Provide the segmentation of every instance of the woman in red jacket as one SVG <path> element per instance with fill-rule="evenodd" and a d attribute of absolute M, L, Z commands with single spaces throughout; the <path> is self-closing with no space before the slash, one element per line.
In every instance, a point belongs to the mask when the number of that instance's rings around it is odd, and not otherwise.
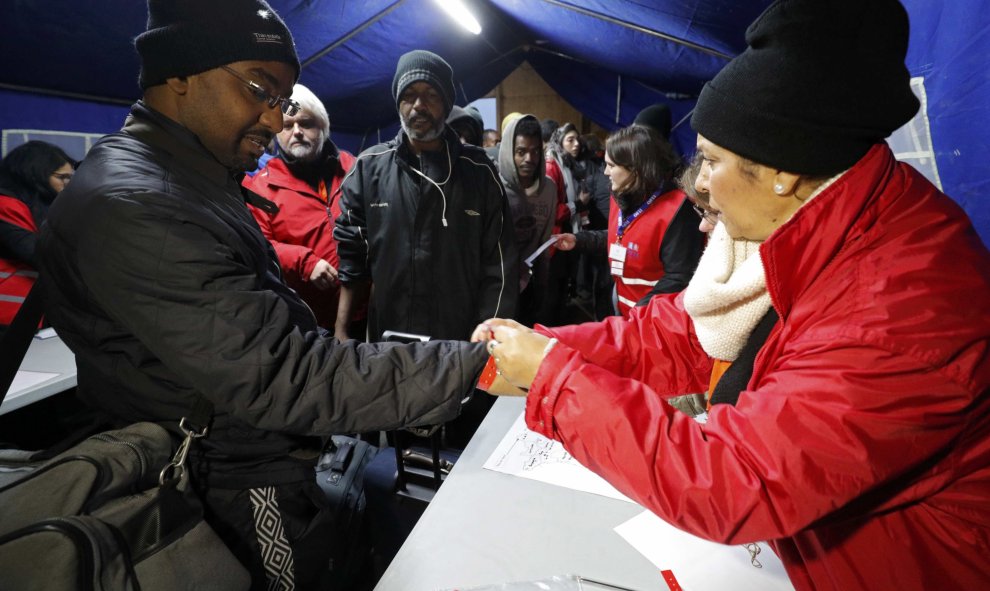
<path fill-rule="evenodd" d="M 493 319 L 475 331 L 476 340 L 486 339 L 502 377 L 492 388 L 509 394 L 512 385 L 527 389 L 527 426 L 562 442 L 572 455 L 660 517 L 695 535 L 731 545 L 769 539 L 798 591 L 868 589 L 983 589 L 990 575 L 990 323 L 990 257 L 963 211 L 912 167 L 897 161 L 883 139 L 912 118 L 918 108 L 904 63 L 908 34 L 907 13 L 895 0 L 834 1 L 779 0 L 747 30 L 748 48 L 703 88 L 691 120 L 704 161 L 697 183 L 720 216 L 695 275 L 684 294 L 657 297 L 626 320 L 533 331 Z M 667 399 L 705 390 L 715 358 L 732 362 L 715 386 L 707 422 L 701 423 L 668 405 Z"/>
<path fill-rule="evenodd" d="M 48 207 L 73 176 L 76 162 L 57 146 L 42 141 L 30 141 L 12 150 L 0 163 L 0 326 L 9 325 L 37 278 L 35 267 L 35 245 L 38 231 L 47 214 Z"/>

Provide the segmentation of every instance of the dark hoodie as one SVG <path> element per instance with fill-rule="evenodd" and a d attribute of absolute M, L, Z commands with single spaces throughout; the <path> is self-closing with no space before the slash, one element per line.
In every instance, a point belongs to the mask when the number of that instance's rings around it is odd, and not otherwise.
<path fill-rule="evenodd" d="M 557 204 L 556 187 L 553 181 L 545 175 L 545 161 L 542 157 L 537 159 L 536 184 L 527 191 L 521 187 L 513 156 L 515 140 L 515 130 L 520 121 L 527 119 L 538 121 L 533 115 L 525 115 L 512 121 L 506 126 L 504 138 L 499 147 L 499 170 L 509 203 L 515 229 L 516 245 L 519 257 L 520 291 L 524 289 L 532 278 L 539 287 L 547 285 L 549 266 L 549 249 L 545 251 L 534 261 L 531 275 L 529 267 L 523 262 L 550 237 L 554 223 Z"/>

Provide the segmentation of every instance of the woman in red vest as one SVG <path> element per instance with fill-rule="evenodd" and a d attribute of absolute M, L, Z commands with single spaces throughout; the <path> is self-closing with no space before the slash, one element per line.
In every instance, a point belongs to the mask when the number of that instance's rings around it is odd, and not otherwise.
<path fill-rule="evenodd" d="M 37 277 L 34 264 L 37 233 L 47 214 L 49 205 L 64 188 L 72 177 L 76 162 L 57 146 L 39 141 L 30 141 L 12 150 L 0 163 L 0 326 L 9 325 Z"/>
<path fill-rule="evenodd" d="M 610 135 L 606 145 L 605 174 L 610 177 L 613 199 L 607 231 L 562 234 L 557 246 L 562 250 L 576 249 L 582 252 L 607 250 L 612 274 L 616 286 L 617 306 L 623 316 L 627 317 L 635 306 L 645 306 L 654 295 L 682 291 L 692 276 L 702 252 L 705 238 L 698 228 L 697 219 L 683 191 L 677 188 L 674 176 L 680 163 L 672 147 L 651 128 L 634 124 Z"/>

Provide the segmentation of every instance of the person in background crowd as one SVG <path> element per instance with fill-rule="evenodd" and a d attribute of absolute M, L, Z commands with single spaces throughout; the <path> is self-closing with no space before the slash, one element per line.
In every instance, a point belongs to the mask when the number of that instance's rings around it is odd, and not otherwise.
<path fill-rule="evenodd" d="M 588 133 L 580 137 L 585 149 L 582 163 L 585 169 L 585 186 L 589 199 L 582 214 L 587 217 L 587 223 L 582 226 L 582 231 L 596 231 L 607 230 L 611 205 L 611 183 L 605 172 L 605 146 L 597 135 Z M 613 300 L 614 286 L 606 249 L 594 249 L 580 254 L 575 282 L 575 290 L 579 299 L 590 301 L 594 319 L 599 320 L 617 314 Z"/>
<path fill-rule="evenodd" d="M 633 124 L 641 125 L 652 128 L 664 140 L 670 143 L 670 138 L 672 122 L 671 112 L 668 106 L 662 103 L 656 103 L 645 108 L 638 113 L 634 119 Z"/>
<path fill-rule="evenodd" d="M 503 117 L 500 127 L 500 136 L 505 136 L 505 131 L 509 123 L 523 115 L 522 113 L 516 112 L 515 111 L 509 113 Z"/>
<path fill-rule="evenodd" d="M 46 218 L 49 207 L 73 177 L 76 162 L 57 146 L 41 141 L 30 141 L 13 149 L 0 162 L 0 330 L 10 324 L 37 278 L 36 243 L 39 229 Z"/>
<path fill-rule="evenodd" d="M 482 143 L 483 120 L 478 112 L 454 105 L 451 109 L 451 111 L 446 121 L 448 126 L 457 134 L 462 143 L 480 147 Z"/>
<path fill-rule="evenodd" d="M 573 173 L 580 166 L 572 154 L 566 151 L 561 144 L 564 127 L 576 139 L 578 134 L 572 123 L 567 123 L 552 132 L 545 148 L 545 158 L 546 174 L 554 183 L 557 189 L 558 201 L 553 235 L 568 231 L 573 231 L 574 224 L 581 224 L 575 201 L 579 199 L 578 195 L 590 202 L 590 193 L 585 190 L 580 193 L 576 193 L 579 189 Z M 548 287 L 537 315 L 545 325 L 559 325 L 563 320 L 563 313 L 570 297 L 577 268 L 577 258 L 569 253 L 559 250 L 555 247 L 551 252 Z M 572 141 L 572 147 L 576 147 L 575 153 L 580 153 L 580 144 Z M 540 126 L 545 135 L 547 122 L 553 120 L 545 120 Z M 580 167 L 582 174 L 584 169 Z"/>
<path fill-rule="evenodd" d="M 479 135 L 483 137 L 483 131 L 485 123 L 484 118 L 477 106 L 472 104 L 464 107 L 465 111 L 469 113 L 475 120 L 482 131 Z M 482 145 L 478 143 L 479 147 Z"/>
<path fill-rule="evenodd" d="M 284 282 L 294 289 L 313 311 L 319 326 L 332 331 L 335 325 L 339 292 L 337 273 L 338 258 L 332 234 L 335 219 L 339 214 L 339 185 L 355 159 L 351 154 L 337 148 L 330 138 L 330 120 L 323 103 L 305 86 L 296 83 L 291 97 L 301 106 L 297 114 L 283 117 L 283 128 L 276 136 L 278 156 L 274 158 L 256 175 L 243 178 L 243 186 L 276 204 L 279 210 L 273 214 L 259 207 L 249 206 L 263 234 L 272 244 L 278 257 Z"/>
<path fill-rule="evenodd" d="M 615 282 L 619 311 L 627 318 L 634 307 L 647 305 L 655 295 L 681 292 L 691 279 L 703 249 L 704 235 L 698 231 L 690 203 L 673 180 L 680 164 L 671 147 L 650 128 L 638 124 L 614 132 L 607 141 L 605 161 L 614 199 L 607 231 L 590 231 L 562 234 L 557 247 L 564 251 L 578 248 L 578 252 L 607 252 L 611 271 Z"/>
<path fill-rule="evenodd" d="M 485 152 L 493 162 L 497 171 L 500 164 L 499 147 L 499 143 L 484 147 Z M 505 130 L 510 122 L 522 116 L 522 114 L 517 112 L 512 112 L 503 117 L 498 135 L 499 141 L 505 134 Z"/>
<path fill-rule="evenodd" d="M 605 146 L 596 134 L 587 134 L 581 137 L 581 142 L 586 146 L 583 164 L 585 168 L 585 185 L 590 198 L 587 209 L 588 217 L 586 229 L 597 230 L 607 228 L 608 221 L 611 204 L 611 183 L 605 172 Z"/>
<path fill-rule="evenodd" d="M 483 133 L 483 142 L 482 147 L 489 148 L 498 146 L 501 141 L 501 135 L 499 131 L 494 129 L 485 129 Z"/>
<path fill-rule="evenodd" d="M 369 303 L 368 332 L 371 341 L 380 341 L 387 330 L 437 339 L 467 339 L 476 323 L 489 316 L 512 317 L 515 313 L 519 286 L 515 240 L 510 211 L 504 190 L 493 164 L 480 148 L 462 144 L 445 122 L 454 103 L 453 73 L 448 63 L 432 52 L 417 50 L 403 55 L 398 61 L 392 87 L 402 127 L 395 139 L 362 152 L 342 184 L 341 212 L 334 233 L 338 245 L 342 290 L 335 334 L 342 340 L 351 337 L 346 328 L 356 307 Z M 447 441 L 453 446 L 464 446 L 491 406 L 491 398 L 476 397 L 456 424 L 447 425 Z"/>
<path fill-rule="evenodd" d="M 551 150 L 550 142 L 554 133 L 560 126 L 558 121 L 549 118 L 541 120 L 541 130 L 543 142 L 547 153 L 547 157 L 549 158 L 550 148 Z"/>
<path fill-rule="evenodd" d="M 591 196 L 586 183 L 587 171 L 584 155 L 585 150 L 576 127 L 568 122 L 561 126 L 552 137 L 549 152 L 551 156 L 548 160 L 548 169 L 557 169 L 550 172 L 551 178 L 560 177 L 563 183 L 570 219 L 571 230 L 576 232 L 588 224 L 588 210 L 590 206 Z"/>
<path fill-rule="evenodd" d="M 482 146 L 486 153 L 498 169 L 499 165 L 499 149 L 502 135 L 498 130 L 486 129 L 483 134 L 483 142 Z"/>
<path fill-rule="evenodd" d="M 588 161 L 603 162 L 604 158 L 605 147 L 598 135 L 591 133 L 587 133 L 580 137 L 581 142 L 585 147 L 585 159 Z"/>
<path fill-rule="evenodd" d="M 353 589 L 341 573 L 351 569 L 337 549 L 350 541 L 314 478 L 324 439 L 331 435 L 441 423 L 456 417 L 488 357 L 481 346 L 442 341 L 411 345 L 342 343 L 320 334 L 310 308 L 279 277 L 278 258 L 246 206 L 246 202 L 273 212 L 272 204 L 240 186 L 240 174 L 254 168 L 269 142 L 284 129 L 282 117 L 298 115 L 298 104 L 289 98 L 300 69 L 291 35 L 281 19 L 264 0 L 149 0 L 148 30 L 136 38 L 144 97 L 133 106 L 122 130 L 104 137 L 93 147 L 63 196 L 54 202 L 37 247 L 48 318 L 76 357 L 79 396 L 110 414 L 119 425 L 147 420 L 160 424 L 181 441 L 180 420 L 206 401 L 213 409 L 208 434 L 193 445 L 186 463 L 192 486 L 203 502 L 205 519 L 252 575 L 252 589 Z"/>
<path fill-rule="evenodd" d="M 990 511 L 990 254 L 961 208 L 909 164 L 898 162 L 884 138 L 911 120 L 919 108 L 904 61 L 910 33 L 907 12 L 896 0 L 845 2 L 782 0 L 772 3 L 746 31 L 747 48 L 703 87 L 691 120 L 704 161 L 696 184 L 719 218 L 697 272 L 683 295 L 657 297 L 627 320 L 535 331 L 497 319 L 476 330 L 475 339 L 495 338 L 488 344 L 504 381 L 492 386 L 496 392 L 511 392 L 505 383 L 528 389 L 526 419 L 529 428 L 563 443 L 570 453 L 636 501 L 683 530 L 727 545 L 769 540 L 797 591 L 978 589 L 990 579 Z M 707 420 L 701 423 L 668 405 L 665 398 L 704 390 L 715 357 L 733 362 L 716 386 Z"/>
<path fill-rule="evenodd" d="M 552 180 L 544 175 L 545 161 L 539 121 L 533 115 L 524 115 L 509 122 L 505 130 L 508 141 L 502 143 L 500 149 L 500 172 L 512 214 L 519 260 L 519 279 L 520 301 L 516 317 L 524 324 L 530 325 L 541 320 L 536 316 L 541 307 L 541 300 L 546 294 L 549 277 L 550 250 L 543 251 L 531 264 L 526 264 L 526 259 L 533 255 L 551 236 L 556 214 L 557 192 Z"/>

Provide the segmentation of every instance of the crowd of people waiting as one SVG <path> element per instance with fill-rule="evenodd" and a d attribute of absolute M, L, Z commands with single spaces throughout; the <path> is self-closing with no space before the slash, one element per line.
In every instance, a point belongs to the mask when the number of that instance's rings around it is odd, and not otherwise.
<path fill-rule="evenodd" d="M 516 113 L 495 132 L 454 104 L 454 72 L 440 55 L 416 50 L 399 58 L 391 88 L 401 127 L 395 138 L 351 156 L 330 142 L 330 115 L 298 81 L 301 67 L 289 29 L 264 0 L 149 1 L 148 30 L 136 38 L 142 93 L 120 131 L 100 140 L 79 166 L 58 149 L 31 143 L 8 155 L 0 167 L 4 280 L 15 302 L 37 270 L 49 320 L 76 356 L 79 396 L 119 422 L 156 421 L 181 440 L 180 420 L 206 400 L 211 408 L 210 432 L 188 457 L 191 480 L 209 523 L 251 574 L 255 588 L 318 589 L 341 584 L 330 559 L 335 520 L 314 481 L 314 464 L 331 434 L 438 425 L 460 418 L 462 443 L 493 400 L 473 393 L 478 384 L 492 393 L 526 396 L 526 422 L 644 506 L 682 529 L 725 544 L 769 540 L 798 590 L 975 588 L 986 582 L 990 467 L 990 257 L 962 210 L 910 166 L 896 161 L 884 139 L 919 110 L 904 63 L 909 28 L 905 10 L 896 0 L 837 2 L 778 0 L 748 29 L 746 50 L 704 87 L 692 117 L 699 155 L 685 167 L 669 146 L 662 107 L 608 137 L 602 154 L 574 128 Z M 559 327 L 561 305 L 584 287 L 601 322 Z M 275 156 L 247 178 L 270 146 Z M 397 333 L 412 344 L 382 342 Z M 845 83 L 823 85 L 826 74 Z"/>

